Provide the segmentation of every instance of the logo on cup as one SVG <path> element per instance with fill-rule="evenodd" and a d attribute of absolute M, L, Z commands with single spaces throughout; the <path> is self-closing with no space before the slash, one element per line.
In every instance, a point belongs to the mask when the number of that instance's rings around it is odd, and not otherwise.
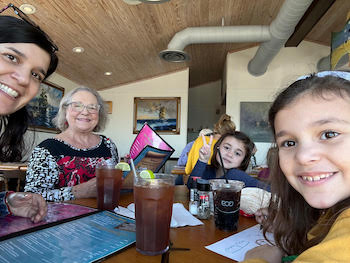
<path fill-rule="evenodd" d="M 233 207 L 234 203 L 234 201 L 231 201 L 221 200 L 221 206 L 226 207 Z"/>

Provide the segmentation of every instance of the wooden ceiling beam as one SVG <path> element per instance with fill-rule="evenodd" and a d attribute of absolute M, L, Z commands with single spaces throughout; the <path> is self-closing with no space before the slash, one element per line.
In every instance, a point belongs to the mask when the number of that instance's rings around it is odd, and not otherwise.
<path fill-rule="evenodd" d="M 335 0 L 314 0 L 313 2 L 305 13 L 304 15 L 297 25 L 294 32 L 285 44 L 285 47 L 297 47 L 300 43 L 305 37 L 312 29 L 327 11 L 330 7 L 334 4 Z"/>

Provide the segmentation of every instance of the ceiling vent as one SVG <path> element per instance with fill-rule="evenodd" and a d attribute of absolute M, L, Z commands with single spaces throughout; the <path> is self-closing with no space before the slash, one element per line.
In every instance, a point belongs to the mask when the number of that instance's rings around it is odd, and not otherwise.
<path fill-rule="evenodd" d="M 190 60 L 190 56 L 185 52 L 181 50 L 164 50 L 160 52 L 159 55 L 163 60 L 170 62 L 184 62 Z"/>

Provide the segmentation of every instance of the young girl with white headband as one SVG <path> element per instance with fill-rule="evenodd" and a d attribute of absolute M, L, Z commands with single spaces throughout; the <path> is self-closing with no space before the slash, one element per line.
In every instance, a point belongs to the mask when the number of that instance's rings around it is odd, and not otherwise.
<path fill-rule="evenodd" d="M 272 196 L 268 210 L 267 218 L 263 223 L 265 234 L 268 229 L 273 229 L 275 245 L 266 245 L 255 248 L 247 252 L 244 263 L 281 262 L 306 262 L 310 263 L 335 262 L 350 262 L 350 152 L 350 72 L 321 72 L 313 75 L 302 77 L 280 93 L 271 106 L 269 113 L 269 121 L 272 128 L 278 149 L 275 162 L 277 164 L 271 172 L 271 192 Z"/>

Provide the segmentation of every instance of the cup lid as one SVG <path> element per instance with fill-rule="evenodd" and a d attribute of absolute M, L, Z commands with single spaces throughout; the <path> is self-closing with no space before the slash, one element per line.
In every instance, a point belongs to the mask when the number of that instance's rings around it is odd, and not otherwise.
<path fill-rule="evenodd" d="M 197 179 L 197 190 L 202 191 L 210 191 L 210 185 L 208 180 L 202 179 Z"/>

